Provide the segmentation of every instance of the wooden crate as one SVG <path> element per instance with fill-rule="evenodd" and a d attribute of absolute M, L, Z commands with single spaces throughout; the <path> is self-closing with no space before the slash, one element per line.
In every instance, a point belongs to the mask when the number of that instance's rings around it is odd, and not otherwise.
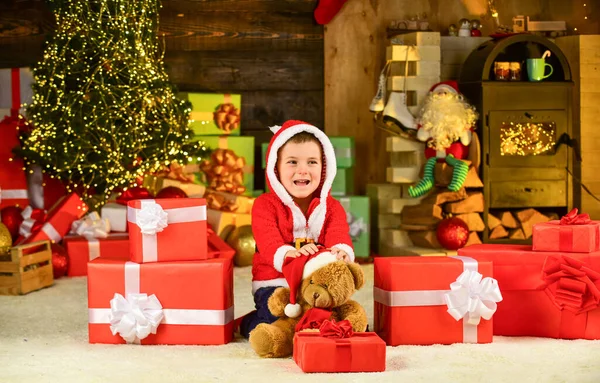
<path fill-rule="evenodd" d="M 0 295 L 21 295 L 53 285 L 52 254 L 49 241 L 42 241 L 24 245 L 16 246 L 11 249 L 10 259 L 0 259 Z"/>

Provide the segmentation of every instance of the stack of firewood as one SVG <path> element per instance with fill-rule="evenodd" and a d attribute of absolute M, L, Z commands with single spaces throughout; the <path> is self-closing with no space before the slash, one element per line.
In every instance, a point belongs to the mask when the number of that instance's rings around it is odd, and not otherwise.
<path fill-rule="evenodd" d="M 533 225 L 551 220 L 558 219 L 558 215 L 554 213 L 547 216 L 532 208 L 514 212 L 506 211 L 499 212 L 496 215 L 488 214 L 488 227 L 490 231 L 489 236 L 490 239 L 501 239 L 506 238 L 515 240 L 524 239 L 529 239 L 532 235 Z"/>

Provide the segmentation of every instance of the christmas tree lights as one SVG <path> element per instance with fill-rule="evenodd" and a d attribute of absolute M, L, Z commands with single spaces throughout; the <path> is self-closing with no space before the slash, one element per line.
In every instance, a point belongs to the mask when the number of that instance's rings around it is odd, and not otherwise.
<path fill-rule="evenodd" d="M 176 98 L 174 89 L 167 76 L 158 39 L 158 13 L 160 5 L 159 0 L 53 0 L 50 4 L 55 10 L 57 30 L 45 48 L 43 58 L 34 69 L 33 101 L 26 109 L 33 128 L 29 134 L 22 136 L 23 148 L 22 154 L 27 164 L 40 164 L 44 171 L 66 182 L 69 191 L 78 190 L 95 208 L 104 203 L 114 191 L 122 190 L 135 184 L 146 174 L 157 171 L 174 161 L 184 164 L 194 159 L 200 160 L 210 153 L 202 142 L 190 142 L 194 133 L 187 127 L 191 104 Z"/>

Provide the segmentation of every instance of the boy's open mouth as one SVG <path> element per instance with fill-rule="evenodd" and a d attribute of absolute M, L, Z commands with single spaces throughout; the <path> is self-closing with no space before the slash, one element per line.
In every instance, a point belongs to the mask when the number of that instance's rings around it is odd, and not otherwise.
<path fill-rule="evenodd" d="M 309 180 L 305 179 L 298 179 L 300 180 L 295 180 L 293 181 L 295 185 L 300 186 L 307 186 L 310 182 Z"/>

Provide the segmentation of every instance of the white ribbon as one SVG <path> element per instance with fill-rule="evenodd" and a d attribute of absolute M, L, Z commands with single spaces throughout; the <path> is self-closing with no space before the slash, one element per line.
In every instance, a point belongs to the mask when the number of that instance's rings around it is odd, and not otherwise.
<path fill-rule="evenodd" d="M 502 300 L 499 288 L 495 279 L 487 277 L 480 285 L 482 275 L 477 272 L 478 266 L 477 261 L 473 258 L 461 256 L 451 256 L 463 262 L 463 271 L 456 281 L 450 284 L 450 290 L 389 291 L 374 287 L 374 301 L 390 307 L 427 306 L 439 306 L 447 304 L 449 298 L 452 303 L 452 310 L 449 306 L 448 312 L 458 321 L 468 315 L 463 322 L 463 343 L 477 343 L 478 339 L 477 332 L 477 326 L 481 318 L 490 319 L 496 310 L 496 303 Z M 471 287 L 465 292 L 462 288 L 464 282 Z M 466 309 L 466 313 L 457 318 L 455 317 Z M 459 295 L 452 295 L 456 290 Z M 477 273 L 480 277 L 477 282 Z M 480 299 L 482 305 L 476 300 Z"/>
<path fill-rule="evenodd" d="M 25 237 L 29 237 L 31 235 L 31 231 L 33 227 L 36 222 L 36 220 L 31 218 L 32 212 L 33 212 L 33 208 L 29 205 L 22 211 L 21 216 L 23 217 L 23 221 L 19 227 L 19 234 Z"/>
<path fill-rule="evenodd" d="M 121 294 L 116 294 L 110 302 L 111 308 L 98 308 L 88 309 L 88 323 L 93 324 L 110 324 L 114 335 L 118 334 L 129 343 L 141 344 L 141 340 L 147 337 L 150 333 L 155 334 L 160 324 L 173 325 L 197 325 L 224 326 L 234 320 L 234 306 L 221 310 L 171 309 L 163 308 L 154 294 L 149 297 L 145 294 L 140 294 L 140 264 L 132 262 L 126 262 L 124 272 L 126 301 Z M 158 320 L 157 312 L 159 305 L 162 318 Z M 154 330 L 151 329 L 155 322 Z M 155 302 L 152 297 L 156 298 Z M 143 306 L 139 302 L 143 302 Z"/>
<path fill-rule="evenodd" d="M 1 186 L 0 188 L 0 203 L 1 203 L 3 199 L 9 200 L 16 199 L 28 199 L 27 189 L 8 189 L 2 190 Z"/>
<path fill-rule="evenodd" d="M 102 238 L 107 238 L 110 231 L 110 222 L 106 219 L 102 219 L 97 212 L 92 212 L 83 218 L 79 220 L 73 222 L 71 228 L 71 232 L 78 235 L 86 237 L 87 239 Z"/>
<path fill-rule="evenodd" d="M 49 239 L 54 242 L 58 242 L 63 238 L 60 234 L 52 224 L 48 222 L 47 222 L 45 223 L 44 223 L 41 229 L 41 231 L 45 233 L 48 239 Z"/>
<path fill-rule="evenodd" d="M 488 277 L 484 278 L 478 271 L 465 270 L 457 279 L 456 281 L 450 284 L 450 291 L 444 294 L 445 301 L 448 308 L 448 312 L 454 319 L 458 321 L 462 319 L 472 325 L 478 325 L 481 319 L 489 320 L 497 310 L 497 303 L 503 299 L 496 279 Z"/>
<path fill-rule="evenodd" d="M 206 220 L 206 205 L 181 208 L 176 208 L 163 210 L 163 208 L 153 200 L 141 200 L 141 209 L 137 209 L 130 207 L 127 208 L 127 220 L 137 225 L 141 229 L 142 235 L 142 258 L 144 263 L 158 261 L 157 238 L 157 234 L 170 224 L 192 222 Z"/>
<path fill-rule="evenodd" d="M 110 302 L 111 310 L 109 317 L 110 328 L 113 335 L 119 334 L 127 343 L 137 343 L 151 334 L 156 334 L 157 329 L 164 317 L 161 304 L 155 295 L 147 296 L 147 294 L 128 294 L 126 299 L 121 295 L 116 293 Z"/>

